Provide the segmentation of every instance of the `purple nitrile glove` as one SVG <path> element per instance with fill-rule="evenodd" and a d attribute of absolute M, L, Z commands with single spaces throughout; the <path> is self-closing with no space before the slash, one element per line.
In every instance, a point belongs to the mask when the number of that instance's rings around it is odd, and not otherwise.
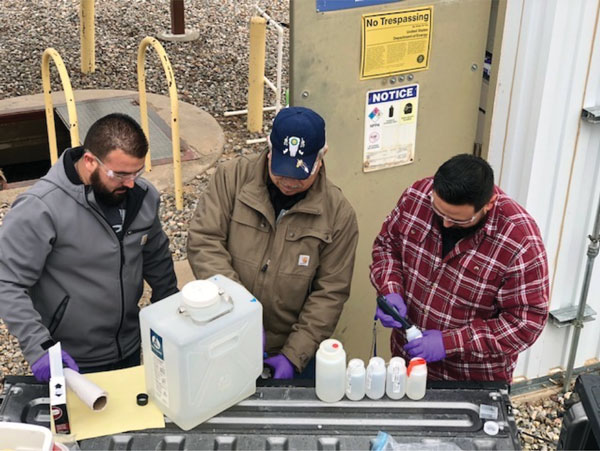
<path fill-rule="evenodd" d="M 401 317 L 406 317 L 407 312 L 407 308 L 402 296 L 396 293 L 391 293 L 386 295 L 385 296 L 386 300 L 393 306 L 397 309 Z M 379 319 L 381 323 L 384 327 L 391 328 L 402 328 L 402 324 L 395 320 L 389 315 L 382 311 L 378 306 L 376 310 L 375 319 Z"/>
<path fill-rule="evenodd" d="M 417 357 L 422 357 L 428 362 L 435 362 L 444 359 L 446 355 L 445 349 L 443 341 L 442 332 L 438 330 L 424 330 L 422 338 L 415 339 L 404 345 L 404 349 L 412 358 Z"/>
<path fill-rule="evenodd" d="M 282 354 L 278 354 L 274 356 L 266 359 L 265 358 L 264 363 L 269 366 L 274 370 L 273 379 L 292 379 L 294 376 L 294 368 L 291 362 Z"/>
<path fill-rule="evenodd" d="M 38 360 L 31 365 L 31 369 L 36 379 L 40 382 L 48 382 L 50 378 L 50 370 L 49 353 L 47 352 L 38 359 Z M 79 367 L 71 356 L 64 350 L 62 350 L 62 357 L 63 365 L 79 373 Z"/>

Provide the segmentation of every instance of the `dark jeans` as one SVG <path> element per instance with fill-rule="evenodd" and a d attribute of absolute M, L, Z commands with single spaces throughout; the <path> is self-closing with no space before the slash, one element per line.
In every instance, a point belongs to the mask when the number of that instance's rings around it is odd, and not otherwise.
<path fill-rule="evenodd" d="M 141 364 L 141 352 L 139 348 L 138 350 L 129 356 L 117 362 L 111 364 L 95 366 L 91 367 L 80 367 L 80 373 L 84 374 L 86 373 L 90 373 L 115 370 L 138 366 Z"/>

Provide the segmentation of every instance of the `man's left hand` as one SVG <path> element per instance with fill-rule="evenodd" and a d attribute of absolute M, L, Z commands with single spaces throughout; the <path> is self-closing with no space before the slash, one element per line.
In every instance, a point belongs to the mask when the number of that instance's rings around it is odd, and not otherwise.
<path fill-rule="evenodd" d="M 404 347 L 404 349 L 412 358 L 417 357 L 422 357 L 428 362 L 435 362 L 444 359 L 446 356 L 445 348 L 443 343 L 442 332 L 438 330 L 425 330 L 423 333 L 423 337 L 408 342 Z"/>
<path fill-rule="evenodd" d="M 273 379 L 292 379 L 294 376 L 294 368 L 292 364 L 284 354 L 278 354 L 274 356 L 266 359 L 265 358 L 264 363 L 272 368 L 274 372 Z"/>

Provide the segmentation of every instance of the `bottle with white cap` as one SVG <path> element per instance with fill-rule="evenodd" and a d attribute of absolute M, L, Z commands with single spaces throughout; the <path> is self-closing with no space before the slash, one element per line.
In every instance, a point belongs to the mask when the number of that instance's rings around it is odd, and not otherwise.
<path fill-rule="evenodd" d="M 328 339 L 321 342 L 316 354 L 316 362 L 315 389 L 317 397 L 321 400 L 327 402 L 335 402 L 339 401 L 343 398 L 345 390 L 346 374 L 346 354 L 343 348 L 342 343 L 334 339 Z"/>
<path fill-rule="evenodd" d="M 385 361 L 380 357 L 372 357 L 369 362 L 366 372 L 366 395 L 370 398 L 374 400 L 380 399 L 384 395 L 385 391 L 386 372 Z"/>
<path fill-rule="evenodd" d="M 366 384 L 365 378 L 366 374 L 364 363 L 361 359 L 351 359 L 348 364 L 348 367 L 346 373 L 346 396 L 351 400 L 356 401 L 360 400 L 365 396 Z"/>
<path fill-rule="evenodd" d="M 425 397 L 427 377 L 427 367 L 426 362 L 423 358 L 417 357 L 410 360 L 407 373 L 406 395 L 413 400 L 419 400 Z"/>
<path fill-rule="evenodd" d="M 387 370 L 386 389 L 386 393 L 389 398 L 395 400 L 401 399 L 405 395 L 406 389 L 406 367 L 404 359 L 401 357 L 393 357 L 389 362 Z"/>
<path fill-rule="evenodd" d="M 241 285 L 221 275 L 216 275 L 208 279 L 189 282 L 181 291 L 142 309 L 139 314 L 146 385 L 149 396 L 160 410 L 182 429 L 188 430 L 254 393 L 256 389 L 256 379 L 263 369 L 262 342 L 262 306 L 251 293 Z"/>

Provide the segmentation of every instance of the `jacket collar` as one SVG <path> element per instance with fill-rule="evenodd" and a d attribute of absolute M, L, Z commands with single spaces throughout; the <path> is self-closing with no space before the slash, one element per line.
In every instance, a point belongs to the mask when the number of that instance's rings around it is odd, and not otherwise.
<path fill-rule="evenodd" d="M 253 175 L 249 182 L 241 190 L 239 196 L 239 200 L 254 209 L 260 212 L 271 224 L 274 228 L 275 222 L 275 214 L 269 196 L 266 184 L 268 173 L 267 165 L 268 163 L 267 155 L 268 151 L 264 151 L 253 163 L 251 170 Z M 320 169 L 314 184 L 310 187 L 305 198 L 301 200 L 291 208 L 288 214 L 293 213 L 303 213 L 315 215 L 322 215 L 323 196 L 326 194 L 326 178 L 325 167 L 323 163 Z"/>

